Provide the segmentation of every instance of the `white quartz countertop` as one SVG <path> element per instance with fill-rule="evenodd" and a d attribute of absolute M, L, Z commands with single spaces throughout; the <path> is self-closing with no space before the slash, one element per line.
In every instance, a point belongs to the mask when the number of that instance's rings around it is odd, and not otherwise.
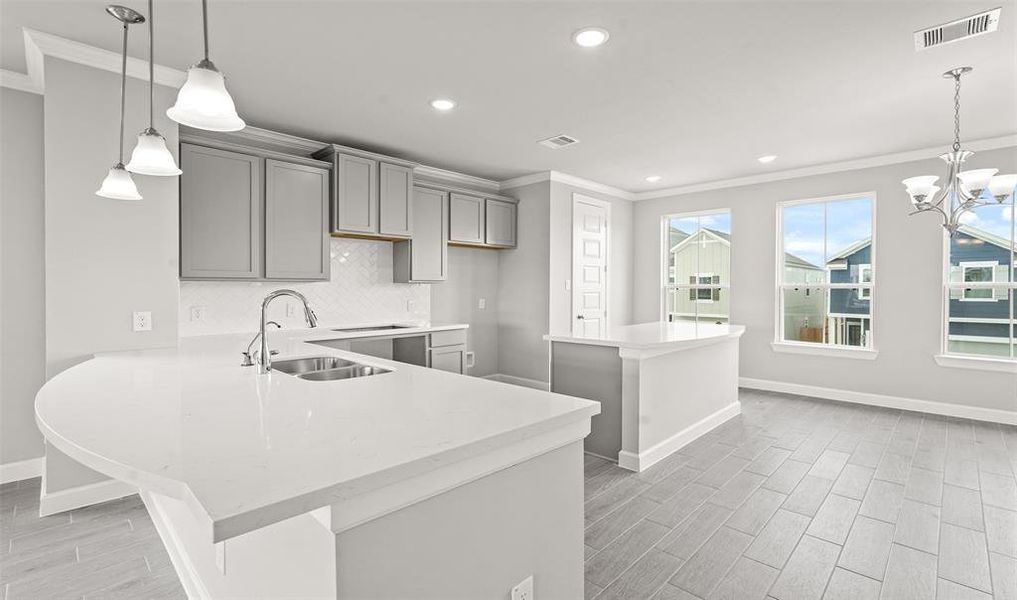
<path fill-rule="evenodd" d="M 276 371 L 260 376 L 256 367 L 240 367 L 241 353 L 251 338 L 249 334 L 181 338 L 179 347 L 100 354 L 55 376 L 37 393 L 36 420 L 47 440 L 67 455 L 101 472 L 142 488 L 184 499 L 196 514 L 206 517 L 215 542 L 414 477 L 566 427 L 575 428 L 600 411 L 597 402 L 360 355 L 307 342 L 342 338 L 322 327 L 313 330 L 281 330 L 269 332 L 270 347 L 281 351 L 275 360 L 328 354 L 393 370 L 389 373 L 336 381 L 308 381 Z M 461 326 L 422 326 L 417 332 Z"/>
<path fill-rule="evenodd" d="M 701 323 L 686 321 L 652 322 L 624 326 L 610 327 L 600 337 L 585 337 L 568 334 L 551 334 L 543 336 L 546 341 L 617 347 L 623 349 L 644 350 L 685 349 L 741 336 L 745 330 L 744 326 L 729 324 Z"/>

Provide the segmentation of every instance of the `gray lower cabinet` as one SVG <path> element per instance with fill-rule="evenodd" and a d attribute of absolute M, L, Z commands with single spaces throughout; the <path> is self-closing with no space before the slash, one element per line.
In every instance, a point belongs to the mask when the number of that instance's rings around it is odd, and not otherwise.
<path fill-rule="evenodd" d="M 449 241 L 455 243 L 484 245 L 484 198 L 456 192 L 451 192 L 449 199 Z"/>
<path fill-rule="evenodd" d="M 265 278 L 272 279 L 329 280 L 330 271 L 328 217 L 329 173 L 327 169 L 269 159 L 265 160 Z"/>
<path fill-rule="evenodd" d="M 487 198 L 485 202 L 485 243 L 490 246 L 505 247 L 516 247 L 516 242 L 517 204 L 502 200 Z"/>
<path fill-rule="evenodd" d="M 181 143 L 180 151 L 182 174 L 180 181 L 180 277 L 185 278 L 228 279 L 249 279 L 261 277 L 261 243 L 262 169 L 263 161 L 258 157 L 239 153 Z"/>
<path fill-rule="evenodd" d="M 414 187 L 413 192 L 412 209 L 413 221 L 412 225 L 413 235 L 412 240 L 396 242 L 393 247 L 394 279 L 395 283 L 427 282 L 444 281 L 447 277 L 447 215 L 448 193 L 425 187 Z"/>
<path fill-rule="evenodd" d="M 180 217 L 180 275 L 182 279 L 232 279 L 327 280 L 329 276 L 328 208 L 329 204 L 328 168 L 265 158 L 261 156 L 185 143 L 181 144 Z"/>
<path fill-rule="evenodd" d="M 461 374 L 466 374 L 467 334 L 465 329 L 458 329 L 429 333 L 428 367 Z"/>
<path fill-rule="evenodd" d="M 382 236 L 401 237 L 410 237 L 414 229 L 415 223 L 413 217 L 414 200 L 413 172 L 412 168 L 382 162 L 379 167 L 379 218 L 378 231 Z"/>
<path fill-rule="evenodd" d="M 336 154 L 334 166 L 336 182 L 333 230 L 337 232 L 347 232 L 369 234 L 378 233 L 378 161 L 345 154 Z"/>

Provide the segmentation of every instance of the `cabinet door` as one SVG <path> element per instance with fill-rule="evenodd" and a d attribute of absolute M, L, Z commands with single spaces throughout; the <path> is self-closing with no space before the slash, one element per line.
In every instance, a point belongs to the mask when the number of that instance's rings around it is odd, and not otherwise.
<path fill-rule="evenodd" d="M 489 245 L 508 247 L 516 247 L 516 205 L 511 202 L 494 199 L 486 199 L 485 214 L 485 242 Z"/>
<path fill-rule="evenodd" d="M 381 163 L 379 167 L 379 234 L 396 237 L 410 237 L 413 230 L 413 172 L 410 168 L 391 164 Z"/>
<path fill-rule="evenodd" d="M 341 232 L 366 233 L 378 233 L 378 193 L 377 184 L 378 165 L 377 161 L 349 155 L 339 154 L 336 160 L 336 181 L 334 230 Z"/>
<path fill-rule="evenodd" d="M 261 274 L 261 172 L 263 161 L 259 157 L 182 143 L 180 155 L 183 172 L 180 182 L 180 277 L 185 278 L 245 279 L 258 278 Z"/>
<path fill-rule="evenodd" d="M 461 374 L 465 374 L 466 345 L 458 345 L 439 348 L 435 348 L 431 350 L 431 368 Z"/>
<path fill-rule="evenodd" d="M 450 222 L 449 231 L 449 241 L 463 243 L 484 244 L 484 198 L 454 192 L 450 194 L 449 209 Z"/>
<path fill-rule="evenodd" d="M 413 237 L 410 243 L 410 273 L 411 281 L 445 281 L 447 274 L 447 193 L 427 188 L 414 188 Z"/>
<path fill-rule="evenodd" d="M 329 172 L 325 169 L 269 159 L 265 161 L 265 277 L 271 279 L 327 280 L 329 276 L 328 193 Z"/>

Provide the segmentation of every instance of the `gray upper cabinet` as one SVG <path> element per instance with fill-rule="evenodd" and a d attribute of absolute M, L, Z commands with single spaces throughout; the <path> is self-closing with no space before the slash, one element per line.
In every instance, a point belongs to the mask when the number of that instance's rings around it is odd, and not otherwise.
<path fill-rule="evenodd" d="M 234 279 L 258 278 L 261 274 L 261 254 L 262 158 L 239 153 L 181 143 L 180 153 L 183 175 L 180 181 L 180 274 L 182 278 Z"/>
<path fill-rule="evenodd" d="M 516 247 L 516 242 L 517 204 L 507 201 L 488 198 L 485 202 L 485 243 L 490 246 L 505 247 Z"/>
<path fill-rule="evenodd" d="M 265 278 L 272 279 L 329 280 L 330 263 L 328 229 L 329 170 L 322 168 L 267 159 L 265 165 Z"/>
<path fill-rule="evenodd" d="M 412 225 L 413 235 L 412 240 L 397 242 L 393 247 L 394 280 L 399 283 L 445 281 L 447 276 L 447 252 L 448 218 L 447 214 L 448 196 L 446 192 L 424 187 L 414 187 L 413 192 Z"/>
<path fill-rule="evenodd" d="M 381 235 L 391 237 L 410 237 L 413 231 L 414 224 L 413 215 L 413 171 L 410 167 L 385 163 L 381 163 L 379 169 L 379 226 L 378 231 Z"/>
<path fill-rule="evenodd" d="M 455 243 L 483 245 L 484 241 L 484 198 L 461 193 L 452 192 L 449 198 L 449 241 Z"/>
<path fill-rule="evenodd" d="M 345 154 L 337 154 L 335 160 L 335 198 L 333 231 L 372 234 L 378 232 L 378 161 Z"/>

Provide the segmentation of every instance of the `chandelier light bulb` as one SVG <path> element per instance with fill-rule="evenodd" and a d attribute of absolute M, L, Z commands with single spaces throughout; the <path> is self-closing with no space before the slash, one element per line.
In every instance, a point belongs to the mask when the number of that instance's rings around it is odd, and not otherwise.
<path fill-rule="evenodd" d="M 998 175 L 991 178 L 988 185 L 990 193 L 997 202 L 1001 203 L 1005 202 L 1008 198 L 1014 194 L 1015 188 L 1017 188 L 1017 174 L 1008 174 L 1006 175 Z"/>
<path fill-rule="evenodd" d="M 998 169 L 977 169 L 973 170 L 959 172 L 957 176 L 965 190 L 975 198 L 979 197 L 987 186 L 992 178 L 998 171 Z"/>

